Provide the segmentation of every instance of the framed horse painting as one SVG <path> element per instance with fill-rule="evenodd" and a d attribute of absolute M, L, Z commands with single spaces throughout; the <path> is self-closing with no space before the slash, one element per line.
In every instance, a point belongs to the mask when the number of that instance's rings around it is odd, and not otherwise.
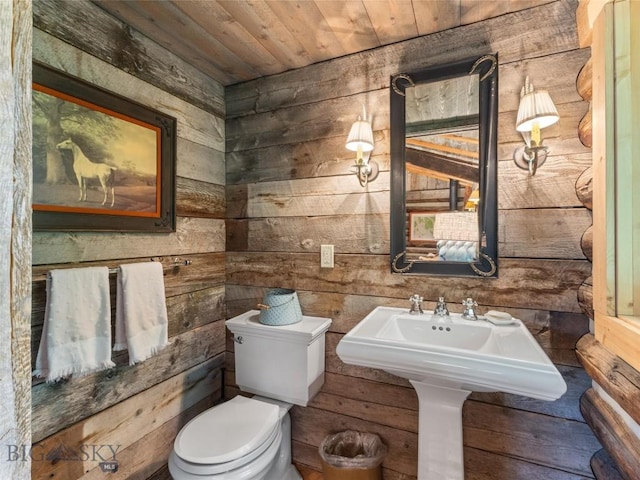
<path fill-rule="evenodd" d="M 89 84 L 79 79 L 34 62 L 33 74 L 33 230 L 152 232 L 175 232 L 175 185 L 176 119 L 165 114 Z"/>

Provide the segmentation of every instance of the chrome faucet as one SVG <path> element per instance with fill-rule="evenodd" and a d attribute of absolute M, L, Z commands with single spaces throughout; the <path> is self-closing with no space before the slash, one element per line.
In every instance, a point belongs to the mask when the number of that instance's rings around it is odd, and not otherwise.
<path fill-rule="evenodd" d="M 444 297 L 439 297 L 438 300 L 437 304 L 434 310 L 434 314 L 440 316 L 440 317 L 449 316 L 450 314 Z"/>
<path fill-rule="evenodd" d="M 476 315 L 475 309 L 478 305 L 476 301 L 475 301 L 470 297 L 466 298 L 468 299 L 462 301 L 462 305 L 466 308 L 465 309 L 461 317 L 468 320 L 478 320 L 477 313 Z"/>
<path fill-rule="evenodd" d="M 409 312 L 411 314 L 419 315 L 423 314 L 422 304 L 423 298 L 417 294 L 413 294 L 409 299 L 411 303 L 411 306 Z"/>

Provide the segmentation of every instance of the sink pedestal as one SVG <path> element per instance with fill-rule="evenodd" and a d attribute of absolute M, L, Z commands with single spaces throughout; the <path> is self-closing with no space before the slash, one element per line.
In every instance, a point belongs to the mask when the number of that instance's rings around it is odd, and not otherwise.
<path fill-rule="evenodd" d="M 419 403 L 419 411 L 418 480 L 464 480 L 462 408 L 464 402 L 471 392 L 458 388 L 436 385 L 414 380 L 409 380 L 417 392 Z"/>

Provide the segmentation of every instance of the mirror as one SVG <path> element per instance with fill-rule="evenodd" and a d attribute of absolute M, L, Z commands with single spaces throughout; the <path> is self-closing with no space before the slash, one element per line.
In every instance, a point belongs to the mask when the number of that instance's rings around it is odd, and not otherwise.
<path fill-rule="evenodd" d="M 497 54 L 391 76 L 391 269 L 397 273 L 484 276 L 497 276 L 497 115 L 498 79 Z"/>

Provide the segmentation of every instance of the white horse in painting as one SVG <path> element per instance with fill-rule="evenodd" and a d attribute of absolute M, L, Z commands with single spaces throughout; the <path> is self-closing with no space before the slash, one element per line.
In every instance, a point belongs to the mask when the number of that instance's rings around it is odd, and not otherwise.
<path fill-rule="evenodd" d="M 62 141 L 55 147 L 59 150 L 70 150 L 73 155 L 73 167 L 77 180 L 80 192 L 79 201 L 86 201 L 87 194 L 86 179 L 97 178 L 102 186 L 104 196 L 102 205 L 105 205 L 108 197 L 108 188 L 110 188 L 112 199 L 110 206 L 113 207 L 115 200 L 114 177 L 114 172 L 118 168 L 102 163 L 95 163 L 88 159 L 77 144 L 70 139 Z"/>

